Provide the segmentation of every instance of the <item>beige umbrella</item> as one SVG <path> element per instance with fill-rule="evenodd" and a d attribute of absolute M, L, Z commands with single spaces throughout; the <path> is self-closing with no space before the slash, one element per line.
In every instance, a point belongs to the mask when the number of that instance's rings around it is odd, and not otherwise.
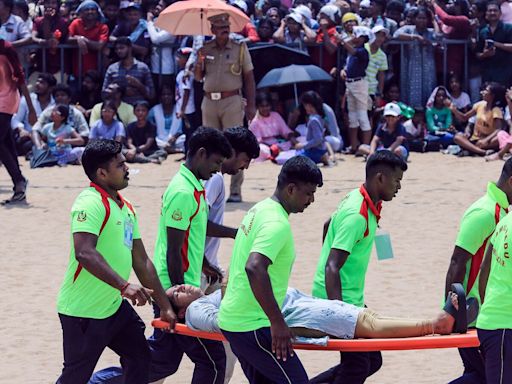
<path fill-rule="evenodd" d="M 232 32 L 240 32 L 250 20 L 241 10 L 220 0 L 185 0 L 176 2 L 172 4 L 160 13 L 156 22 L 156 26 L 169 32 L 174 35 L 212 35 L 210 27 L 209 17 L 225 13 L 229 14 L 229 18 Z"/>

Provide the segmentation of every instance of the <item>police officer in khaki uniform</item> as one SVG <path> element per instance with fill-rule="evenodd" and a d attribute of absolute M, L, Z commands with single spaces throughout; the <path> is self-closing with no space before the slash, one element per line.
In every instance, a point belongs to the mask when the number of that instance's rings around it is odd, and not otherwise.
<path fill-rule="evenodd" d="M 255 83 L 251 58 L 246 44 L 233 41 L 229 36 L 230 32 L 230 23 L 228 13 L 216 15 L 208 18 L 211 23 L 211 30 L 216 38 L 208 42 L 199 50 L 194 70 L 195 79 L 199 81 L 203 80 L 204 96 L 202 103 L 202 116 L 203 126 L 216 128 L 221 130 L 238 126 L 243 126 L 244 118 L 244 109 L 248 122 L 255 116 Z M 239 173 L 231 179 L 230 197 L 227 201 L 236 202 L 241 202 L 241 185 L 243 181 L 243 172 Z M 245 95 L 245 103 L 242 95 Z"/>

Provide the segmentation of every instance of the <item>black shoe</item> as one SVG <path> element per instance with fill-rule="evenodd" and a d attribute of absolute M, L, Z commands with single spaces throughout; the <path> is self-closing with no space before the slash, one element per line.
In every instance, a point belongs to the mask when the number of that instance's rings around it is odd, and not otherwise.
<path fill-rule="evenodd" d="M 227 203 L 241 203 L 242 201 L 241 195 L 230 195 L 228 199 L 227 198 Z"/>

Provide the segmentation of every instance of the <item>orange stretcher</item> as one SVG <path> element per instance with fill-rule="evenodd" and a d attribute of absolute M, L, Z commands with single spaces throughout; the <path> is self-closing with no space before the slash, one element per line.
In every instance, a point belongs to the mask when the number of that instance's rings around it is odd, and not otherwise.
<path fill-rule="evenodd" d="M 465 334 L 437 335 L 430 336 L 403 338 L 396 338 L 354 339 L 329 339 L 328 343 L 324 346 L 308 344 L 301 344 L 295 343 L 294 348 L 300 350 L 337 351 L 354 352 L 362 352 L 392 350 L 411 350 L 428 349 L 451 348 L 458 348 L 479 347 L 479 341 L 475 330 L 470 330 Z M 177 324 L 175 330 L 176 334 L 218 341 L 226 341 L 222 334 L 193 330 L 182 324 Z M 158 319 L 152 320 L 152 326 L 156 328 L 165 328 L 169 324 Z"/>

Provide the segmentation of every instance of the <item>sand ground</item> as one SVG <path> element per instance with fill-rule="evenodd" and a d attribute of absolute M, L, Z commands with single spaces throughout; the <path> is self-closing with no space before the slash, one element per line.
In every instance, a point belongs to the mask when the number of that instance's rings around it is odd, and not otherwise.
<path fill-rule="evenodd" d="M 23 171 L 30 181 L 27 205 L 9 208 L 0 207 L 0 255 L 1 259 L 0 280 L 2 284 L 0 322 L 0 383 L 52 383 L 58 377 L 62 362 L 61 331 L 55 308 L 56 296 L 69 258 L 69 211 L 75 197 L 88 183 L 81 167 L 73 167 L 30 170 L 27 163 L 23 163 Z M 485 192 L 487 180 L 497 180 L 502 162 L 486 163 L 480 158 L 459 158 L 437 154 L 413 154 L 400 191 L 396 199 L 384 205 L 381 226 L 391 234 L 395 259 L 379 261 L 372 255 L 366 283 L 366 301 L 369 307 L 384 314 L 414 317 L 432 316 L 438 311 L 443 291 L 445 275 L 461 216 L 466 208 Z M 322 226 L 345 193 L 360 185 L 364 176 L 364 163 L 359 159 L 344 157 L 337 167 L 323 170 L 325 185 L 317 191 L 316 200 L 303 214 L 293 215 L 291 221 L 296 241 L 297 257 L 290 284 L 309 293 L 320 250 Z M 462 369 L 457 350 L 383 352 L 384 366 L 368 383 L 445 383 L 459 374 Z M 178 168 L 178 164 L 171 158 L 162 165 L 132 165 L 138 172 L 131 177 L 130 187 L 122 194 L 133 202 L 139 214 L 140 225 L 148 253 L 152 253 L 157 227 L 160 198 L 167 184 Z M 226 224 L 236 226 L 250 206 L 272 194 L 279 169 L 275 164 L 253 164 L 246 173 L 243 204 L 228 205 L 225 220 Z M 335 364 L 338 358 L 337 352 L 298 352 L 310 377 Z M 186 357 L 179 372 L 166 382 L 177 384 L 190 382 L 192 366 Z M 9 197 L 11 186 L 5 168 L 0 168 L 0 200 Z M 227 240 L 221 244 L 220 260 L 225 267 L 228 263 L 233 242 Z M 117 362 L 117 357 L 108 350 L 97 365 L 101 368 Z M 246 383 L 242 371 L 237 367 L 232 383 Z M 149 306 L 138 310 L 148 325 L 151 318 Z"/>

